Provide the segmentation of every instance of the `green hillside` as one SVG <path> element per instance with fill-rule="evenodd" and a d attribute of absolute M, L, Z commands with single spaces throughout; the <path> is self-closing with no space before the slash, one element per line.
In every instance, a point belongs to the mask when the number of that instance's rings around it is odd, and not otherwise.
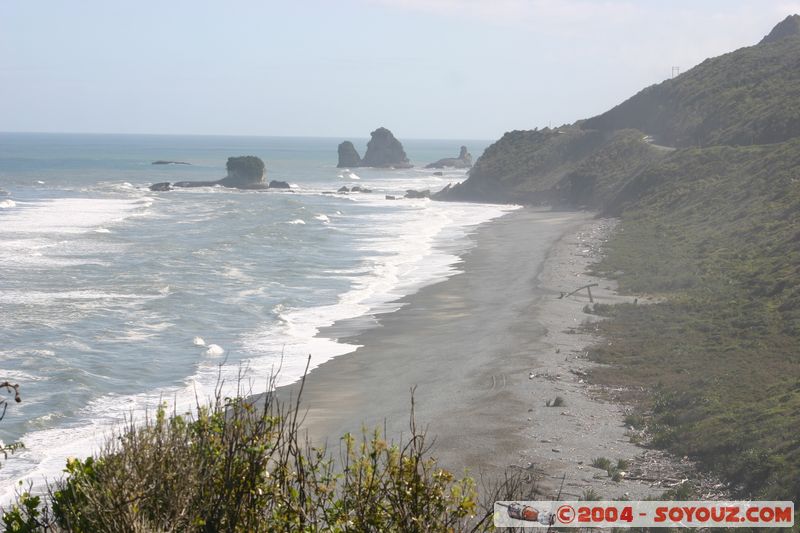
<path fill-rule="evenodd" d="M 696 67 L 677 77 L 647 88 L 608 112 L 582 122 L 582 128 L 606 131 L 627 128 L 635 128 L 654 136 L 657 143 L 671 146 L 748 145 L 780 142 L 800 135 L 800 40 L 796 32 L 799 16 L 795 15 L 780 24 L 786 24 L 788 36 L 767 38 L 757 45 L 740 49 L 719 57 L 708 59 Z"/>
<path fill-rule="evenodd" d="M 632 130 L 605 132 L 581 129 L 575 126 L 564 126 L 558 129 L 509 132 L 488 148 L 475 164 L 467 181 L 442 191 L 436 197 L 440 199 L 508 202 L 535 204 L 584 205 L 599 206 L 611 201 L 628 180 L 664 156 L 667 152 L 646 142 L 643 132 Z"/>
<path fill-rule="evenodd" d="M 607 247 L 607 256 L 597 268 L 607 276 L 619 278 L 621 290 L 636 294 L 653 293 L 665 298 L 665 302 L 648 306 L 622 305 L 605 311 L 613 317 L 599 328 L 612 342 L 593 351 L 596 360 L 612 365 L 594 373 L 597 382 L 654 391 L 639 398 L 639 410 L 648 420 L 656 443 L 682 455 L 690 455 L 729 479 L 742 496 L 800 499 L 800 368 L 800 160 L 800 139 L 779 144 L 744 148 L 718 147 L 677 152 L 632 181 L 628 202 L 621 207 L 622 225 Z"/>

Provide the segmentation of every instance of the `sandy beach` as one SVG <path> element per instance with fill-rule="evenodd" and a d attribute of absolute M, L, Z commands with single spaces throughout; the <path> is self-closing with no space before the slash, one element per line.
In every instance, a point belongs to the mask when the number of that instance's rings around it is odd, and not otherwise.
<path fill-rule="evenodd" d="M 558 296 L 588 283 L 599 283 L 592 293 L 596 302 L 620 301 L 611 283 L 589 277 L 584 270 L 595 258 L 614 221 L 598 219 L 591 213 L 524 208 L 479 227 L 472 236 L 477 245 L 462 257 L 461 273 L 404 299 L 401 310 L 377 317 L 375 326 L 349 338 L 347 324 L 336 325 L 321 333 L 363 346 L 356 351 L 327 362 L 308 374 L 303 395 L 305 425 L 313 442 L 338 447 L 338 439 L 346 432 L 359 434 L 363 428 L 385 427 L 390 439 L 408 433 L 411 391 L 415 387 L 416 420 L 435 440 L 432 452 L 444 466 L 460 474 L 466 469 L 473 475 L 496 475 L 508 468 L 525 468 L 540 473 L 543 488 L 553 490 L 566 472 L 563 497 L 578 497 L 590 486 L 603 498 L 657 494 L 664 490 L 634 481 L 613 482 L 604 471 L 591 467 L 593 457 L 632 460 L 643 451 L 629 442 L 621 405 L 601 401 L 581 375 L 592 364 L 585 359 L 585 347 L 597 340 L 573 329 L 593 317 L 582 312 L 589 300 L 585 290 L 566 299 Z M 280 389 L 284 399 L 297 393 L 297 384 Z M 565 400 L 561 407 L 545 406 L 558 395 Z"/>

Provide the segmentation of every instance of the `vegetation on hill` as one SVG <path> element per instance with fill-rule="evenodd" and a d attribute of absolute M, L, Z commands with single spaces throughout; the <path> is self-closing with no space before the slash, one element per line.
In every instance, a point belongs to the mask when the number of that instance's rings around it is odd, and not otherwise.
<path fill-rule="evenodd" d="M 608 201 L 626 180 L 662 157 L 666 152 L 646 142 L 644 133 L 634 130 L 625 130 L 606 133 L 582 129 L 574 126 L 563 126 L 557 129 L 508 132 L 498 141 L 488 147 L 472 168 L 469 179 L 440 193 L 438 199 L 494 201 L 535 204 L 584 205 L 598 206 Z"/>
<path fill-rule="evenodd" d="M 613 317 L 597 327 L 610 342 L 595 348 L 593 356 L 609 366 L 594 372 L 595 381 L 649 391 L 636 397 L 640 411 L 648 417 L 656 444 L 695 458 L 725 476 L 743 496 L 800 499 L 800 450 L 796 429 L 800 424 L 800 250 L 800 139 L 780 144 L 754 147 L 718 147 L 677 151 L 629 183 L 628 198 L 620 207 L 622 226 L 607 246 L 607 256 L 596 268 L 605 275 L 618 278 L 622 290 L 634 293 L 654 293 L 665 301 L 649 306 L 620 305 L 607 310 Z"/>
<path fill-rule="evenodd" d="M 607 112 L 582 122 L 582 128 L 606 131 L 627 128 L 635 128 L 654 136 L 658 143 L 677 147 L 720 145 L 749 145 L 781 142 L 800 135 L 800 37 L 794 34 L 786 37 L 768 41 L 707 60 L 681 75 L 648 88 Z"/>

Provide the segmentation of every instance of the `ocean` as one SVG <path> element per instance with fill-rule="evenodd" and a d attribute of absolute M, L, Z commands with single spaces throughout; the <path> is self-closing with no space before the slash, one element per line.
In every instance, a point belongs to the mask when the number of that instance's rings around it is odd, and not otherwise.
<path fill-rule="evenodd" d="M 18 480 L 38 486 L 61 475 L 66 457 L 92 455 L 127 416 L 140 419 L 162 401 L 182 411 L 211 396 L 220 383 L 224 395 L 265 391 L 274 372 L 280 386 L 300 379 L 310 355 L 312 368 L 358 347 L 326 336 L 323 329 L 335 323 L 337 332 L 373 327 L 376 316 L 399 309 L 398 299 L 459 272 L 459 257 L 473 244 L 468 237 L 477 225 L 507 213 L 508 206 L 434 202 L 427 199 L 386 200 L 385 195 L 402 196 L 406 189 L 437 189 L 466 178 L 463 170 L 445 170 L 442 177 L 420 167 L 442 157 L 454 157 L 465 143 L 476 158 L 490 142 L 470 140 L 404 140 L 405 149 L 416 168 L 404 170 L 336 169 L 338 139 L 306 138 L 125 135 L 0 134 L 0 379 L 19 383 L 22 403 L 11 403 L 0 426 L 3 443 L 22 442 L 26 448 L 8 456 L 0 469 L 0 502 L 10 500 Z M 293 191 L 239 191 L 215 187 L 158 192 L 148 190 L 150 183 L 223 178 L 228 156 L 255 155 L 266 161 L 267 178 L 288 181 Z M 326 194 L 344 185 L 370 188 L 374 193 Z M 191 165 L 151 165 L 156 160 L 186 161 Z M 367 139 L 352 139 L 363 156 Z"/>

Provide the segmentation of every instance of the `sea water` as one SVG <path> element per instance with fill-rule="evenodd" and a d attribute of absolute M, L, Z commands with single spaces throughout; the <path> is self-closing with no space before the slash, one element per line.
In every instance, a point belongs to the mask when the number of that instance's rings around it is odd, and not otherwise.
<path fill-rule="evenodd" d="M 0 134 L 0 379 L 19 383 L 23 403 L 10 405 L 0 426 L 3 443 L 22 442 L 25 448 L 9 456 L 0 469 L 0 502 L 8 502 L 19 479 L 39 485 L 60 475 L 67 457 L 93 454 L 125 417 L 139 418 L 165 400 L 181 411 L 210 398 L 221 382 L 222 394 L 265 391 L 276 371 L 279 386 L 301 378 L 310 355 L 310 368 L 358 347 L 326 336 L 320 330 L 338 321 L 398 310 L 397 299 L 458 272 L 458 257 L 472 245 L 468 236 L 476 225 L 502 215 L 508 207 L 413 199 L 389 200 L 386 195 L 402 197 L 406 189 L 438 189 L 465 178 L 464 170 L 445 170 L 442 177 L 420 167 L 430 161 L 455 155 L 463 143 L 477 156 L 488 143 L 479 141 L 406 141 L 405 147 L 415 169 L 336 169 L 336 139 L 179 136 Z M 215 187 L 153 192 L 147 186 L 156 182 L 223 178 L 227 156 L 256 155 L 266 162 L 268 178 L 290 182 L 292 191 L 241 191 Z M 372 193 L 329 194 L 342 186 L 371 188 Z M 191 165 L 152 165 L 155 160 L 183 161 Z M 363 155 L 366 139 L 354 142 Z"/>

